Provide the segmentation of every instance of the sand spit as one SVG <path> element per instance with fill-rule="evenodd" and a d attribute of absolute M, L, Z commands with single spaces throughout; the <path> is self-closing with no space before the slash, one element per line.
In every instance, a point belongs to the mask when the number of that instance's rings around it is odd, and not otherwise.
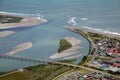
<path fill-rule="evenodd" d="M 2 38 L 6 37 L 15 33 L 14 31 L 3 31 L 1 32 L 0 33 L 0 38 Z"/>
<path fill-rule="evenodd" d="M 4 23 L 0 23 L 0 29 L 6 29 L 20 27 L 29 27 L 34 26 L 47 22 L 47 20 L 42 19 L 34 17 L 25 17 L 20 21 L 22 22 L 14 23 L 6 23 L 2 24 Z"/>
<path fill-rule="evenodd" d="M 113 38 L 120 38 L 120 33 L 108 31 L 101 29 L 94 28 L 86 27 L 77 27 L 69 26 L 65 26 L 64 28 L 72 30 L 79 29 L 77 30 L 82 30 L 84 33 L 88 33 L 89 32 L 101 34 L 105 36 L 107 36 Z"/>
<path fill-rule="evenodd" d="M 32 43 L 30 42 L 27 42 L 20 44 L 14 47 L 13 48 L 12 50 L 4 54 L 7 55 L 11 55 L 15 54 L 19 52 L 21 52 L 25 50 L 30 49 L 32 47 Z"/>
<path fill-rule="evenodd" d="M 51 59 L 57 59 L 62 58 L 73 55 L 80 53 L 80 48 L 81 50 L 80 43 L 81 41 L 79 39 L 72 37 L 65 37 L 67 38 L 63 38 L 65 39 L 72 44 L 72 47 L 69 49 L 65 50 L 60 53 L 56 53 L 49 57 Z"/>

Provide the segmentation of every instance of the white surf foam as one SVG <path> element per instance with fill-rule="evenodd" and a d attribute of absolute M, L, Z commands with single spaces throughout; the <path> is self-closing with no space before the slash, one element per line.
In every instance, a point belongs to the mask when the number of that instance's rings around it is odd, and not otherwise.
<path fill-rule="evenodd" d="M 77 24 L 76 20 L 75 22 L 76 18 L 77 17 L 71 17 L 68 22 L 68 24 L 73 25 L 71 26 L 76 26 Z"/>
<path fill-rule="evenodd" d="M 86 26 L 81 27 L 84 28 L 92 30 L 99 32 L 102 32 L 108 34 L 119 35 L 120 37 L 120 33 L 116 32 L 113 32 L 101 29 L 88 27 Z"/>
<path fill-rule="evenodd" d="M 85 21 L 89 19 L 87 18 L 83 17 L 85 18 L 80 18 L 80 20 Z"/>
<path fill-rule="evenodd" d="M 14 13 L 8 12 L 0 11 L 1 14 L 6 14 L 7 16 L 7 14 L 11 15 L 22 16 L 36 16 L 36 14 L 26 14 L 18 13 Z"/>

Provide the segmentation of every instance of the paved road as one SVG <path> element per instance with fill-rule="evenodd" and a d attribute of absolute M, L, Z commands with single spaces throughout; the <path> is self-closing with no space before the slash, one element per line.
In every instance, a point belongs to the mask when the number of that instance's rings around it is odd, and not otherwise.
<path fill-rule="evenodd" d="M 119 77 L 105 72 L 97 70 L 90 68 L 78 65 L 74 64 L 67 63 L 54 61 L 50 60 L 36 59 L 30 58 L 26 58 L 26 59 L 30 59 L 30 61 L 34 60 L 33 61 L 43 62 L 56 64 L 68 66 L 72 67 L 85 69 L 91 71 L 97 72 L 111 76 L 115 76 L 115 77 L 119 78 Z M 19 71 L 13 71 L 15 72 L 11 72 L 7 74 L 3 75 L 0 76 L 1 77 L 14 73 Z M 14 56 L 15 57 L 10 59 L 15 59 L 20 57 L 18 57 L 14 58 L 16 57 Z M 22 58 L 21 56 L 20 58 Z M 25 59 L 25 57 L 23 58 Z M 11 55 L 11 57 L 12 57 L 12 56 Z M 18 58 L 18 60 L 19 60 L 19 59 Z"/>

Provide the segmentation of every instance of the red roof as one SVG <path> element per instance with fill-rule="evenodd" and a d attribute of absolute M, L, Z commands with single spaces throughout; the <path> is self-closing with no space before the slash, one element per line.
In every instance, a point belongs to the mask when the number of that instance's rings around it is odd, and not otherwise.
<path fill-rule="evenodd" d="M 120 64 L 118 63 L 114 63 L 113 66 L 116 67 L 120 67 Z"/>

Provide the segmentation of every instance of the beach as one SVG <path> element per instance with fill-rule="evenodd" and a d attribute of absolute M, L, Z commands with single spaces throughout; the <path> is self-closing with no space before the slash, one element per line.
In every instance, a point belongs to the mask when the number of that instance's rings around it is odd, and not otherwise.
<path fill-rule="evenodd" d="M 20 44 L 19 44 L 16 46 L 12 48 L 12 50 L 4 54 L 5 55 L 11 55 L 15 54 L 19 52 L 21 52 L 25 50 L 30 49 L 32 46 L 32 42 L 25 42 Z"/>
<path fill-rule="evenodd" d="M 80 48 L 81 50 L 80 43 L 81 41 L 79 39 L 72 37 L 65 37 L 64 39 L 71 43 L 72 45 L 73 46 L 69 49 L 63 51 L 59 53 L 58 52 L 54 54 L 49 57 L 51 59 L 57 59 L 66 57 L 78 54 L 79 52 L 80 54 Z"/>

